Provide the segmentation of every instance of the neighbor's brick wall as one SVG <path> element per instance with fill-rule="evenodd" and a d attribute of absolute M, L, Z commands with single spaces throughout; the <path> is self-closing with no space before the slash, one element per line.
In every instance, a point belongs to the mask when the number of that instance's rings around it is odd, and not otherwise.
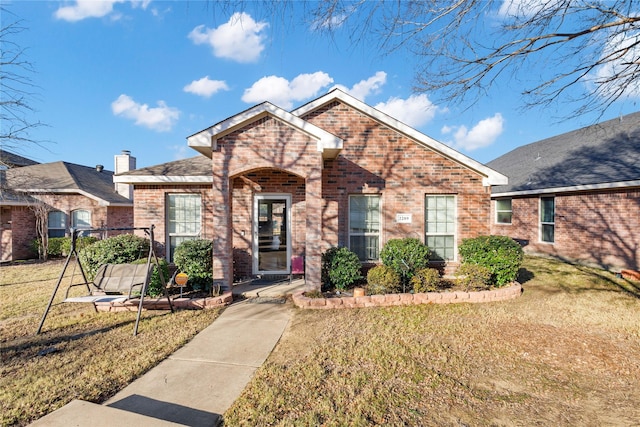
<path fill-rule="evenodd" d="M 33 212 L 29 207 L 23 206 L 13 206 L 11 212 L 11 223 L 10 227 L 11 245 L 12 252 L 11 256 L 7 255 L 6 257 L 15 260 L 30 259 L 38 256 L 31 251 L 31 242 L 36 239 L 35 220 L 35 216 Z M 6 256 L 3 254 L 3 260 Z"/>
<path fill-rule="evenodd" d="M 383 216 L 382 244 L 390 239 L 411 236 L 424 241 L 424 202 L 426 194 L 448 194 L 457 196 L 457 225 L 458 243 L 465 238 L 489 233 L 490 223 L 490 189 L 482 185 L 482 176 L 461 165 L 417 144 L 412 140 L 384 126 L 344 104 L 335 102 L 307 115 L 304 119 L 344 139 L 344 148 L 337 160 L 325 161 L 323 175 L 323 195 L 325 202 L 322 209 L 324 249 L 334 245 L 348 245 L 348 197 L 352 194 L 381 194 L 381 205 Z M 412 213 L 412 224 L 396 224 L 395 219 L 397 213 Z"/>
<path fill-rule="evenodd" d="M 134 207 L 133 211 L 134 223 L 136 227 L 148 227 L 155 225 L 154 233 L 157 255 L 162 257 L 166 257 L 166 212 L 165 201 L 167 193 L 186 194 L 196 193 L 201 194 L 202 222 L 202 229 L 201 238 L 206 239 L 213 239 L 213 228 L 211 220 L 213 207 L 212 190 L 210 185 L 206 184 L 199 185 L 134 185 Z"/>
<path fill-rule="evenodd" d="M 640 190 L 633 189 L 625 191 L 593 192 L 573 194 L 555 195 L 555 242 L 552 244 L 540 242 L 539 233 L 539 197 L 517 198 L 512 199 L 513 220 L 511 225 L 492 224 L 492 234 L 504 235 L 527 241 L 524 250 L 528 253 L 550 255 L 568 260 L 597 265 L 606 268 L 623 268 L 640 269 Z M 495 201 L 492 205 L 492 218 L 495 218 Z"/>

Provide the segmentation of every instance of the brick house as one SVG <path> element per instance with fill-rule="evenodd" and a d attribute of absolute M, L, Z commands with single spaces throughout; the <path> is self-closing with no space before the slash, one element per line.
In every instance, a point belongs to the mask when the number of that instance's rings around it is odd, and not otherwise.
<path fill-rule="evenodd" d="M 36 212 L 46 216 L 49 237 L 62 237 L 68 234 L 70 227 L 131 227 L 133 223 L 133 205 L 130 186 L 120 184 L 120 188 L 114 187 L 113 172 L 105 170 L 102 166 L 90 167 L 60 161 L 42 164 L 37 163 L 20 166 L 14 162 L 10 168 L 0 171 L 1 184 L 0 189 L 0 261 L 11 261 L 32 258 L 38 255 L 32 250 L 32 242 L 37 238 L 36 229 Z M 135 167 L 135 159 L 127 152 L 115 156 L 116 167 L 123 171 Z M 106 237 L 119 233 L 111 230 L 101 237 Z M 11 155 L 6 159 L 14 159 Z"/>
<path fill-rule="evenodd" d="M 639 270 L 640 266 L 640 112 L 563 134 L 520 147 L 488 163 L 490 167 L 509 177 L 509 184 L 492 187 L 492 234 L 507 235 L 522 242 L 526 252 L 553 256 L 569 261 L 595 265 L 606 268 Z"/>
<path fill-rule="evenodd" d="M 457 263 L 457 245 L 464 238 L 490 233 L 490 186 L 507 184 L 506 177 L 335 88 L 331 92 L 289 112 L 266 101 L 188 137 L 188 145 L 202 156 L 115 175 L 114 181 L 134 185 L 134 215 L 136 226 L 153 223 L 159 227 L 156 236 L 170 260 L 174 247 L 185 239 L 199 237 L 214 240 L 214 279 L 228 289 L 236 277 L 290 273 L 292 257 L 304 257 L 306 281 L 309 287 L 320 287 L 321 254 L 333 245 L 347 246 L 357 254 L 363 263 L 378 262 L 380 249 L 388 239 L 410 236 L 425 241 L 435 252 L 434 261 L 453 266 Z"/>

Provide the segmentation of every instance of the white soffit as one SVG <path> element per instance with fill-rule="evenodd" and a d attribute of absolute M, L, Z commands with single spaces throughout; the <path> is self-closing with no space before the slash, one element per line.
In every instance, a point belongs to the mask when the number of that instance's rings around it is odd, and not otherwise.
<path fill-rule="evenodd" d="M 317 140 L 317 151 L 322 153 L 324 159 L 335 158 L 344 145 L 342 139 L 268 102 L 264 102 L 236 115 L 229 118 L 213 126 L 187 138 L 188 146 L 211 158 L 212 152 L 216 150 L 216 140 L 247 124 L 255 121 L 269 115 L 279 119 L 313 138 Z"/>

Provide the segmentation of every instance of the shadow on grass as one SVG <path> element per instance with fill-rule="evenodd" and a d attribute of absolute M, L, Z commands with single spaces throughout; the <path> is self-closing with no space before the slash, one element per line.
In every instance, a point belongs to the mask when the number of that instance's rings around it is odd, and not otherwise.
<path fill-rule="evenodd" d="M 523 284 L 533 279 L 535 276 L 533 272 L 525 268 L 520 268 L 517 275 L 517 279 L 516 280 L 521 284 Z"/>

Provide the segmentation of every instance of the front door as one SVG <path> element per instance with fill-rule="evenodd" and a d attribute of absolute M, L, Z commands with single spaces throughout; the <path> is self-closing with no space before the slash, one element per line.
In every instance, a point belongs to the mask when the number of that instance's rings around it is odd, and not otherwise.
<path fill-rule="evenodd" d="M 290 268 L 291 240 L 290 217 L 291 196 L 287 194 L 256 194 L 254 200 L 253 231 L 253 274 L 289 274 Z"/>

